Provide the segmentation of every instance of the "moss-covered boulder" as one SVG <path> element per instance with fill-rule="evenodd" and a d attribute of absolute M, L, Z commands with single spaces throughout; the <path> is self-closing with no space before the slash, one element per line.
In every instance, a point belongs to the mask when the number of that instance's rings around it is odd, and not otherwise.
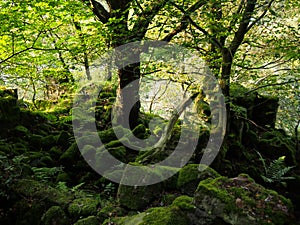
<path fill-rule="evenodd" d="M 42 137 L 41 140 L 42 147 L 43 151 L 49 151 L 51 148 L 57 144 L 57 137 L 53 135 L 47 135 L 49 136 Z"/>
<path fill-rule="evenodd" d="M 162 191 L 162 184 L 153 184 L 155 185 L 141 186 L 135 186 L 137 187 L 132 186 L 120 185 L 118 191 L 118 200 L 121 206 L 131 210 L 140 210 L 146 207 L 153 201 L 160 198 Z"/>
<path fill-rule="evenodd" d="M 0 136 L 5 137 L 7 136 L 8 132 L 9 129 L 13 128 L 16 124 L 20 117 L 20 109 L 17 104 L 17 97 L 18 99 L 17 90 L 15 89 L 7 89 L 3 87 L 0 87 L 0 121 L 1 127 L 0 132 Z"/>
<path fill-rule="evenodd" d="M 116 126 L 116 127 L 101 131 L 98 134 L 103 144 L 104 142 L 105 144 L 118 139 L 116 136 L 117 133 L 119 137 L 120 137 L 124 136 L 125 132 L 125 129 L 121 126 Z"/>
<path fill-rule="evenodd" d="M 193 205 L 193 198 L 188 196 L 181 196 L 176 198 L 170 206 L 166 207 L 159 207 L 151 208 L 144 212 L 131 216 L 116 218 L 112 218 L 105 221 L 104 224 L 108 225 L 112 223 L 119 225 L 158 225 L 194 225 L 223 225 L 227 224 L 217 218 L 213 218 L 213 217 L 198 209 Z"/>
<path fill-rule="evenodd" d="M 74 142 L 61 156 L 59 160 L 65 167 L 69 168 L 73 168 L 76 163 L 80 158 L 80 152 L 79 150 L 76 142 Z"/>
<path fill-rule="evenodd" d="M 104 207 L 99 211 L 97 212 L 97 216 L 98 220 L 102 223 L 107 219 L 117 217 L 121 217 L 121 216 L 125 215 L 126 209 L 125 211 L 122 207 L 115 205 L 108 205 Z"/>
<path fill-rule="evenodd" d="M 242 174 L 237 177 L 231 179 L 224 177 L 220 177 L 213 179 L 211 178 L 201 181 L 195 193 L 194 202 L 195 206 L 200 209 L 215 217 L 220 218 L 229 224 L 239 225 L 250 224 L 256 225 L 271 224 L 278 225 L 293 224 L 293 208 L 291 202 L 274 191 L 267 189 L 256 183 L 246 175 Z"/>
<path fill-rule="evenodd" d="M 188 164 L 179 171 L 179 173 L 177 183 L 178 188 L 180 189 L 182 193 L 187 194 L 185 195 L 193 196 L 195 191 L 197 188 L 200 181 L 209 178 L 215 178 L 220 176 L 216 171 L 211 168 L 206 166 L 207 165 L 192 164 Z"/>
<path fill-rule="evenodd" d="M 74 222 L 74 225 L 98 225 L 100 224 L 96 216 L 89 216 L 89 217 L 78 220 L 75 224 Z"/>
<path fill-rule="evenodd" d="M 47 210 L 41 219 L 41 223 L 44 225 L 68 225 L 70 224 L 70 220 L 69 219 L 66 215 L 62 208 L 59 206 L 52 206 Z"/>
<path fill-rule="evenodd" d="M 121 183 L 137 183 L 136 186 L 119 185 L 117 197 L 120 204 L 126 208 L 133 210 L 139 210 L 144 208 L 150 204 L 154 199 L 159 199 L 162 194 L 163 188 L 167 186 L 165 182 L 169 182 L 172 183 L 172 179 L 164 182 L 156 183 L 151 185 L 145 185 L 151 183 L 154 180 L 160 180 L 164 181 L 164 174 L 173 173 L 174 175 L 174 168 L 170 167 L 162 167 L 156 166 L 142 167 L 138 163 L 134 164 L 131 164 L 136 166 L 134 171 L 130 169 L 124 171 Z M 137 184 L 142 184 L 144 182 L 145 186 L 140 186 Z"/>
<path fill-rule="evenodd" d="M 15 193 L 28 199 L 36 199 L 41 200 L 43 201 L 45 205 L 59 205 L 63 207 L 70 203 L 74 197 L 74 196 L 68 193 L 62 192 L 44 183 L 38 182 L 33 180 L 25 179 L 21 179 L 16 181 L 15 182 L 12 186 L 12 189 Z"/>
<path fill-rule="evenodd" d="M 69 204 L 68 208 L 68 212 L 71 217 L 77 219 L 81 217 L 85 217 L 93 215 L 96 215 L 98 206 L 99 205 L 99 201 L 95 199 L 87 197 L 83 198 L 80 198 L 76 199 Z"/>
<path fill-rule="evenodd" d="M 295 150 L 295 145 L 291 138 L 286 135 L 283 131 L 274 129 L 263 133 L 259 139 L 258 146 L 260 152 L 264 157 L 272 159 L 277 159 L 282 156 L 286 156 L 286 161 L 288 165 L 295 165 L 297 164 L 295 156 L 296 155 Z"/>

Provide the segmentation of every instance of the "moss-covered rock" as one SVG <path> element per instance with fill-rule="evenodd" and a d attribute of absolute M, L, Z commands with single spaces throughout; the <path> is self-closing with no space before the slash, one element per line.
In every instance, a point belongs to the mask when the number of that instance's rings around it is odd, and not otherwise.
<path fill-rule="evenodd" d="M 52 206 L 47 210 L 41 219 L 42 224 L 45 225 L 68 225 L 70 224 L 70 220 L 69 219 L 66 215 L 62 208 L 59 206 Z"/>
<path fill-rule="evenodd" d="M 201 224 L 199 223 L 192 223 L 192 220 L 190 218 L 190 213 L 194 213 L 196 207 L 192 203 L 192 198 L 187 196 L 182 196 L 175 199 L 171 205 L 167 207 L 161 207 L 151 208 L 144 212 L 136 215 L 118 218 L 112 218 L 104 222 L 104 224 L 111 224 L 108 222 L 112 221 L 118 225 L 132 225 L 130 224 L 139 225 L 158 225 L 156 224 L 163 225 L 182 225 Z"/>
<path fill-rule="evenodd" d="M 259 140 L 258 145 L 259 150 L 262 154 L 265 157 L 273 159 L 277 159 L 282 156 L 286 156 L 286 161 L 288 165 L 295 165 L 297 164 L 295 156 L 295 152 L 294 143 L 288 136 L 279 130 L 271 130 L 262 134 Z"/>
<path fill-rule="evenodd" d="M 179 173 L 177 183 L 178 187 L 182 192 L 182 193 L 186 194 L 190 196 L 193 196 L 195 191 L 197 188 L 200 181 L 209 178 L 215 178 L 219 176 L 220 176 L 216 171 L 211 168 L 204 165 L 194 164 L 188 164 L 179 171 Z M 200 167 L 201 171 L 198 171 Z"/>
<path fill-rule="evenodd" d="M 81 217 L 85 217 L 93 215 L 96 215 L 97 211 L 97 208 L 99 204 L 99 201 L 92 198 L 91 198 L 85 197 L 87 198 L 82 198 L 76 199 L 69 204 L 68 211 L 69 215 L 73 218 L 77 219 Z"/>
<path fill-rule="evenodd" d="M 120 138 L 121 137 L 124 136 L 125 132 L 125 130 L 122 126 L 119 126 L 112 128 L 102 131 L 101 130 L 98 134 L 103 144 L 108 143 L 114 140 L 115 140 L 119 139 L 116 137 L 116 132 Z"/>
<path fill-rule="evenodd" d="M 69 133 L 65 131 L 61 131 L 59 135 L 56 137 L 57 141 L 57 144 L 63 147 L 65 147 L 69 145 L 70 135 Z"/>
<path fill-rule="evenodd" d="M 59 205 L 63 207 L 65 206 L 72 201 L 73 197 L 71 194 L 59 191 L 59 190 L 53 188 L 46 184 L 32 180 L 26 179 L 22 179 L 15 181 L 15 182 L 12 186 L 12 190 L 16 193 L 23 197 L 41 200 L 43 200 L 44 204 L 47 205 Z"/>
<path fill-rule="evenodd" d="M 54 146 L 50 149 L 49 153 L 52 159 L 54 160 L 58 160 L 61 156 L 63 152 L 62 152 L 61 148 L 57 147 L 59 146 Z"/>
<path fill-rule="evenodd" d="M 49 151 L 52 147 L 56 145 L 57 141 L 57 137 L 53 135 L 47 135 L 49 136 L 42 137 L 41 141 L 42 147 L 44 151 Z"/>
<path fill-rule="evenodd" d="M 146 130 L 145 126 L 142 124 L 140 124 L 134 128 L 132 132 L 137 138 L 143 139 L 145 138 Z"/>
<path fill-rule="evenodd" d="M 260 185 L 256 184 L 253 180 L 246 175 L 242 174 L 237 177 L 232 179 L 224 177 L 219 177 L 214 179 L 210 178 L 200 182 L 196 192 L 195 191 L 194 203 L 197 208 L 203 210 L 209 214 L 222 219 L 229 224 L 258 224 L 256 225 L 271 224 L 281 225 L 288 224 L 293 224 L 292 215 L 293 217 L 293 208 L 291 202 L 282 196 L 281 196 L 274 191 L 266 189 Z"/>
<path fill-rule="evenodd" d="M 61 156 L 59 160 L 62 164 L 68 168 L 73 167 L 79 159 L 80 157 L 80 152 L 79 150 L 76 142 L 74 142 Z"/>
<path fill-rule="evenodd" d="M 38 225 L 40 224 L 40 220 L 43 214 L 45 207 L 45 205 L 40 203 L 38 200 L 33 200 L 29 201 L 25 199 L 24 199 L 17 202 L 15 203 L 13 207 L 15 211 L 14 217 L 15 222 L 13 223 L 16 225 L 28 225 L 26 224 Z"/>
<path fill-rule="evenodd" d="M 93 216 L 89 216 L 89 217 L 78 220 L 74 225 L 99 225 L 99 221 L 98 221 L 97 217 Z"/>
<path fill-rule="evenodd" d="M 18 106 L 17 105 L 17 98 L 18 98 L 16 89 L 6 89 L 2 87 L 0 87 L 0 117 L 1 127 L 4 131 L 4 128 L 10 128 L 18 121 L 20 114 L 20 110 Z"/>
<path fill-rule="evenodd" d="M 134 187 L 132 186 L 120 185 L 118 191 L 118 200 L 121 205 L 122 206 L 127 208 L 131 210 L 140 210 L 146 207 L 154 200 L 160 198 L 160 197 L 162 190 L 162 185 L 160 184 L 153 184 L 155 185 L 142 186 Z"/>
<path fill-rule="evenodd" d="M 135 186 L 119 185 L 118 194 L 118 200 L 121 205 L 129 209 L 134 210 L 139 210 L 144 208 L 150 204 L 154 200 L 160 198 L 164 185 L 163 181 L 155 184 L 143 186 Z M 163 177 L 164 173 L 174 173 L 174 168 L 168 167 L 161 167 L 157 166 L 153 167 L 149 166 L 150 167 L 142 167 L 138 164 L 132 164 L 136 166 L 136 171 L 126 169 L 123 175 L 121 182 L 122 183 L 136 182 L 137 177 L 139 179 L 138 182 L 143 183 L 150 183 L 154 180 L 164 180 Z"/>
<path fill-rule="evenodd" d="M 102 224 L 106 219 L 110 218 L 123 216 L 125 214 L 125 210 L 122 208 L 118 206 L 114 205 L 108 205 L 103 208 L 97 213 L 97 217 Z"/>

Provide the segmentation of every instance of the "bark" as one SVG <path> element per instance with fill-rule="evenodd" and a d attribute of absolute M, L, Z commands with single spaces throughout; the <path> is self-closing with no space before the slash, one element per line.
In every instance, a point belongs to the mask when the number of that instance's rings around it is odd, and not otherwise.
<path fill-rule="evenodd" d="M 200 93 L 196 93 L 193 95 L 183 100 L 176 109 L 174 109 L 168 122 L 164 129 L 164 131 L 158 142 L 154 145 L 150 152 L 146 152 L 146 154 L 140 158 L 139 159 L 141 163 L 147 163 L 151 162 L 151 160 L 155 158 L 155 156 L 164 151 L 168 141 L 170 140 L 172 132 L 172 130 L 181 114 L 192 102 L 199 94 Z"/>

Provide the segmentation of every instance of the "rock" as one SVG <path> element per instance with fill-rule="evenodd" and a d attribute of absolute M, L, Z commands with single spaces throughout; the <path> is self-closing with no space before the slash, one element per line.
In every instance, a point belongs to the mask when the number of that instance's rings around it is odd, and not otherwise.
<path fill-rule="evenodd" d="M 99 225 L 99 221 L 98 221 L 97 217 L 93 216 L 89 216 L 89 217 L 82 219 L 78 220 L 74 225 Z"/>
<path fill-rule="evenodd" d="M 103 224 L 109 225 L 111 221 L 118 225 L 159 225 L 188 225 L 201 224 L 199 223 L 193 223 L 189 214 L 194 212 L 196 207 L 192 205 L 192 198 L 187 196 L 182 196 L 175 199 L 171 206 L 165 207 L 159 207 L 151 208 L 144 212 L 140 213 L 136 215 L 118 218 L 113 218 L 109 220 L 106 220 Z M 210 225 L 209 223 L 204 225 Z"/>
<path fill-rule="evenodd" d="M 194 202 L 193 202 L 196 207 L 215 217 L 223 220 L 227 223 L 237 225 L 251 224 L 255 225 L 266 224 L 274 224 L 278 225 L 293 224 L 293 210 L 291 202 L 282 196 L 271 190 L 269 190 L 256 183 L 245 174 L 242 174 L 237 177 L 230 179 L 225 177 L 211 178 L 201 181 L 195 193 Z"/>
<path fill-rule="evenodd" d="M 45 225 L 69 225 L 70 223 L 69 219 L 68 218 L 65 213 L 60 206 L 51 206 L 46 212 L 41 219 L 42 224 Z"/>
<path fill-rule="evenodd" d="M 3 87 L 0 87 L 0 122 L 1 126 L 0 135 L 2 137 L 6 137 L 8 133 L 9 130 L 13 128 L 16 124 L 16 123 L 20 118 L 20 109 L 17 104 L 17 98 L 18 98 L 16 89 L 7 89 Z"/>
<path fill-rule="evenodd" d="M 68 212 L 71 217 L 77 219 L 81 217 L 85 217 L 93 215 L 96 215 L 97 211 L 97 206 L 98 208 L 99 201 L 92 198 L 85 197 L 87 198 L 82 198 L 76 199 L 72 202 L 70 204 L 68 208 Z"/>
<path fill-rule="evenodd" d="M 29 199 L 29 198 L 36 199 L 40 201 L 42 199 L 45 205 L 59 205 L 63 207 L 65 206 L 72 201 L 73 197 L 71 194 L 59 191 L 59 190 L 53 188 L 46 184 L 32 180 L 26 179 L 21 179 L 15 181 L 12 186 L 12 190 L 16 192 L 16 193 Z"/>
<path fill-rule="evenodd" d="M 163 181 L 155 184 L 143 186 L 135 186 L 119 185 L 117 197 L 120 204 L 126 208 L 133 210 L 139 210 L 144 208 L 150 204 L 154 200 L 160 198 L 163 189 L 165 185 Z M 131 181 L 131 179 L 135 179 L 139 176 L 139 182 L 144 182 L 146 183 L 154 179 L 161 179 L 163 173 L 172 173 L 174 170 L 174 168 L 168 167 L 159 167 L 157 166 L 152 168 L 150 167 L 142 167 L 138 164 L 136 164 L 136 170 L 134 175 L 131 171 L 125 169 L 121 183 L 127 183 Z"/>
<path fill-rule="evenodd" d="M 282 156 L 286 156 L 286 161 L 288 165 L 297 165 L 297 162 L 295 156 L 295 145 L 291 138 L 289 137 L 284 133 L 279 130 L 271 130 L 262 134 L 259 140 L 258 144 L 259 152 L 265 157 L 272 159 L 277 159 Z"/>
<path fill-rule="evenodd" d="M 75 141 L 61 156 L 59 160 L 62 164 L 68 168 L 73 167 L 80 158 L 80 152 L 77 146 L 77 144 Z"/>
<path fill-rule="evenodd" d="M 132 132 L 137 138 L 143 139 L 145 138 L 146 130 L 145 126 L 142 124 L 140 124 L 134 128 Z"/>
<path fill-rule="evenodd" d="M 53 135 L 47 135 L 49 136 L 42 137 L 41 140 L 42 148 L 44 151 L 48 151 L 54 146 L 57 144 L 57 137 Z"/>
<path fill-rule="evenodd" d="M 118 126 L 113 128 L 112 128 L 102 131 L 101 130 L 98 134 L 100 138 L 102 143 L 108 143 L 114 140 L 116 140 L 118 139 L 115 134 L 116 132 L 118 135 L 119 136 L 124 136 L 125 132 L 125 130 L 122 126 Z"/>
<path fill-rule="evenodd" d="M 114 205 L 108 205 L 103 208 L 97 213 L 97 217 L 102 224 L 106 219 L 114 217 L 119 217 L 125 214 L 125 210 L 122 208 L 118 206 Z"/>
<path fill-rule="evenodd" d="M 49 151 L 49 153 L 52 159 L 56 160 L 60 160 L 59 159 L 61 156 L 63 152 L 62 151 L 59 147 L 55 146 L 53 146 Z"/>
<path fill-rule="evenodd" d="M 63 147 L 69 146 L 69 141 L 70 137 L 69 133 L 65 131 L 61 131 L 59 135 L 58 135 L 56 139 L 57 139 L 57 144 Z"/>
<path fill-rule="evenodd" d="M 211 168 L 204 165 L 194 164 L 189 164 L 185 166 L 179 171 L 179 173 L 177 183 L 178 187 L 181 191 L 183 193 L 190 196 L 193 196 L 195 191 L 197 188 L 200 181 L 209 178 L 215 178 L 220 176 L 216 171 Z M 200 167 L 203 171 L 199 171 L 199 165 Z"/>

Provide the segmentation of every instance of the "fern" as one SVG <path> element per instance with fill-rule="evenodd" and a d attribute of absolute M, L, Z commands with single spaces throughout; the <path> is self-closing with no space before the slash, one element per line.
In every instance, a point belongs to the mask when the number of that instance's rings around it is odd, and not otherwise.
<path fill-rule="evenodd" d="M 267 167 L 266 161 L 258 151 L 257 153 L 259 156 L 261 161 L 262 161 L 265 172 L 265 174 L 261 176 L 265 182 L 272 183 L 276 182 L 280 183 L 285 186 L 286 186 L 286 183 L 283 181 L 288 180 L 295 179 L 294 177 L 290 177 L 284 176 L 295 166 L 289 167 L 291 166 L 286 166 L 284 162 L 285 158 L 285 156 L 282 156 L 275 160 L 273 160 Z"/>

